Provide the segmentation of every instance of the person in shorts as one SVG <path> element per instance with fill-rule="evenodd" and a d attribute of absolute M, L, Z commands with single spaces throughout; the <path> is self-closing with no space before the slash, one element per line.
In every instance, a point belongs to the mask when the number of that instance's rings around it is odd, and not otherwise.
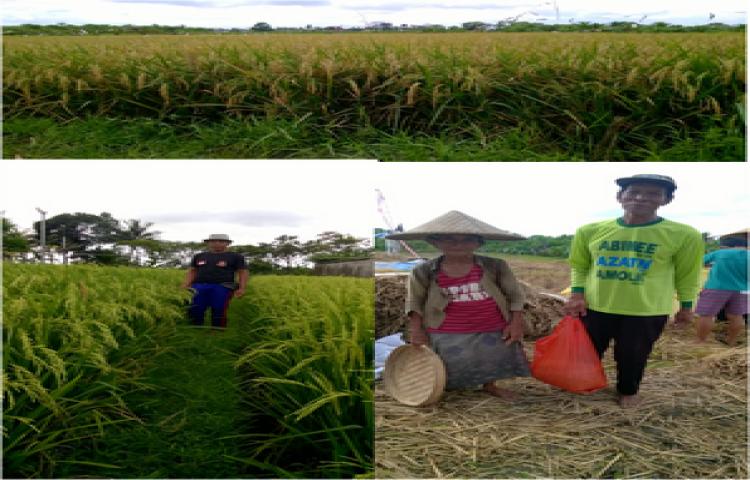
<path fill-rule="evenodd" d="M 204 241 L 208 247 L 208 251 L 199 253 L 192 258 L 190 266 L 182 286 L 193 290 L 194 294 L 188 314 L 194 325 L 203 325 L 206 309 L 211 309 L 212 326 L 216 328 L 226 328 L 227 320 L 226 312 L 230 301 L 233 297 L 240 297 L 244 294 L 248 277 L 248 272 L 245 259 L 241 254 L 227 251 L 228 246 L 232 243 L 228 236 L 224 234 L 212 234 Z"/>
<path fill-rule="evenodd" d="M 748 258 L 750 254 L 747 247 L 747 234 L 743 237 L 727 236 L 720 239 L 721 249 L 705 255 L 703 261 L 706 266 L 710 265 L 711 269 L 707 280 L 697 302 L 696 313 L 699 317 L 697 324 L 697 335 L 699 344 L 705 342 L 713 327 L 716 316 L 723 308 L 728 322 L 726 342 L 731 347 L 736 345 L 739 334 L 744 330 L 744 315 L 748 313 Z"/>

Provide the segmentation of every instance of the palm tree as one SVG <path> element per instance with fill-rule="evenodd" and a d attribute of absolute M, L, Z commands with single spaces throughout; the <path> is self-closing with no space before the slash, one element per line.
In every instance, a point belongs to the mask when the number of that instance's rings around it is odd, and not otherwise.
<path fill-rule="evenodd" d="M 157 231 L 148 231 L 154 224 L 151 222 L 146 222 L 136 219 L 122 221 L 123 224 L 118 235 L 119 239 L 118 244 L 128 246 L 130 250 L 131 260 L 137 265 L 141 265 L 138 242 L 144 240 L 155 240 L 161 232 Z"/>

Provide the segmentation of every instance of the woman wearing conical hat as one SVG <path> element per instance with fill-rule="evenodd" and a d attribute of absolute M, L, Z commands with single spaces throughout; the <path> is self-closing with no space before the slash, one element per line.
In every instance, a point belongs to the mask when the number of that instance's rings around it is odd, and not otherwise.
<path fill-rule="evenodd" d="M 460 212 L 451 211 L 409 231 L 390 235 L 386 238 L 397 240 L 425 240 L 442 252 L 439 257 L 419 265 L 411 273 L 408 284 L 406 312 L 409 319 L 410 342 L 416 345 L 429 345 L 443 360 L 447 371 L 446 389 L 472 388 L 481 385 L 485 392 L 506 399 L 512 399 L 516 394 L 496 385 L 495 380 L 520 376 L 530 376 L 529 366 L 522 347 L 524 294 L 506 262 L 499 259 L 476 255 L 475 251 L 487 240 L 517 240 L 525 237 L 497 228 Z"/>

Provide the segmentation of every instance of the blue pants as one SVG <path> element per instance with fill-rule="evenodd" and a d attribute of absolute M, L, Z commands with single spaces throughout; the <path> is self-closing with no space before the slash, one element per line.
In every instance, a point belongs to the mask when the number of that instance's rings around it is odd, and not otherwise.
<path fill-rule="evenodd" d="M 212 326 L 225 328 L 227 320 L 226 313 L 229 303 L 233 295 L 233 290 L 220 284 L 198 283 L 194 283 L 191 287 L 197 291 L 193 298 L 191 306 L 189 307 L 188 314 L 194 325 L 203 325 L 205 312 L 210 306 L 211 310 Z"/>

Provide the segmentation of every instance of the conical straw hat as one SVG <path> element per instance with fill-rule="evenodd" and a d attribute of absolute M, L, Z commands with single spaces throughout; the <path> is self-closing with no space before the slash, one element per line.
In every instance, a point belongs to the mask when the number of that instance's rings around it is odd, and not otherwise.
<path fill-rule="evenodd" d="M 514 233 L 499 229 L 475 218 L 458 211 L 451 211 L 426 223 L 405 232 L 388 235 L 386 238 L 397 240 L 421 240 L 426 238 L 431 235 L 445 234 L 458 235 L 478 235 L 487 240 L 522 240 L 526 238 Z"/>
<path fill-rule="evenodd" d="M 445 366 L 439 356 L 426 346 L 404 345 L 392 351 L 385 362 L 383 377 L 385 387 L 388 394 L 401 403 L 415 407 L 429 405 L 438 402 L 444 391 L 446 380 Z"/>

